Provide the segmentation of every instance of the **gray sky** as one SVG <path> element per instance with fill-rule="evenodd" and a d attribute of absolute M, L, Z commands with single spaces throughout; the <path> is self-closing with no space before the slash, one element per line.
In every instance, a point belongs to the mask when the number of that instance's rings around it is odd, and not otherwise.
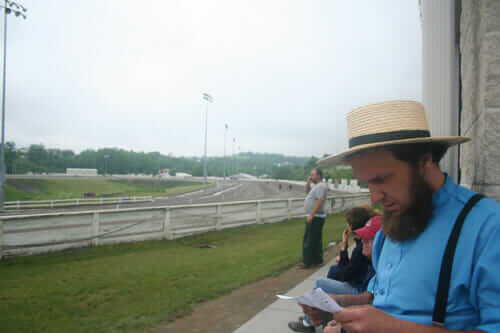
<path fill-rule="evenodd" d="M 391 99 L 421 99 L 421 33 L 417 0 L 314 0 L 310 1 L 274 0 L 181 0 L 19 0 L 29 9 L 27 21 L 8 16 L 6 139 L 21 146 L 41 142 L 47 147 L 68 148 L 77 151 L 87 148 L 117 147 L 137 151 L 157 151 L 179 155 L 203 155 L 203 92 L 211 93 L 215 102 L 209 106 L 208 124 L 208 155 L 222 155 L 224 148 L 224 123 L 229 124 L 226 150 L 231 153 L 233 136 L 241 151 L 268 152 L 307 156 L 338 152 L 347 146 L 345 114 L 353 108 L 368 103 Z"/>

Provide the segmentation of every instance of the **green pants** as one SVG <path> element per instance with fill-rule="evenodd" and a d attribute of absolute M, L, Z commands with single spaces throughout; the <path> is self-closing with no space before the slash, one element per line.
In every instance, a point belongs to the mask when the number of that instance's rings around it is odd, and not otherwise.
<path fill-rule="evenodd" d="M 305 230 L 303 242 L 303 262 L 305 266 L 315 265 L 323 263 L 323 250 L 322 229 L 326 218 L 314 217 L 311 223 L 306 222 L 305 226 Z"/>

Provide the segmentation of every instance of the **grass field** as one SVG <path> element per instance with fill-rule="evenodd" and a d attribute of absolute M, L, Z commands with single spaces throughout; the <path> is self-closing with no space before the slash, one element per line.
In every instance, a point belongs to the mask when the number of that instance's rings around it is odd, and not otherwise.
<path fill-rule="evenodd" d="M 98 197 L 155 196 L 168 196 L 181 194 L 198 190 L 204 187 L 202 183 L 172 180 L 132 179 L 122 179 L 112 180 L 96 178 L 66 178 L 64 179 L 8 179 L 5 187 L 6 201 L 27 200 L 48 200 L 59 199 L 82 198 L 84 192 L 94 192 Z"/>
<path fill-rule="evenodd" d="M 13 258 L 0 263 L 0 325 L 2 332 L 133 332 L 173 319 L 189 312 L 193 304 L 216 297 L 255 280 L 279 273 L 297 263 L 301 256 L 301 243 L 304 226 L 303 220 L 294 220 L 281 223 L 246 227 L 209 233 L 172 241 L 153 241 L 92 248 L 41 256 Z M 324 230 L 324 243 L 340 239 L 345 224 L 342 215 L 328 217 Z M 211 244 L 217 247 L 210 249 L 197 248 L 201 244 Z"/>

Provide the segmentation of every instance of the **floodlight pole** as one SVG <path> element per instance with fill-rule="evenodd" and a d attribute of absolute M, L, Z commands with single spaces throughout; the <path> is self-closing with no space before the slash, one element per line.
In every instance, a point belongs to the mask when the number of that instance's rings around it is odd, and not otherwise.
<path fill-rule="evenodd" d="M 228 124 L 225 124 L 224 139 L 224 156 L 223 163 L 224 167 L 223 180 L 223 188 L 224 188 L 226 180 L 226 139 L 228 128 Z"/>
<path fill-rule="evenodd" d="M 204 93 L 202 98 L 206 101 L 205 116 L 205 133 L 204 154 L 204 169 L 203 173 L 204 173 L 203 183 L 207 185 L 207 173 L 208 175 L 207 166 L 207 142 L 208 122 L 208 103 L 211 103 L 213 100 L 212 96 L 206 93 Z"/>
<path fill-rule="evenodd" d="M 204 167 L 203 171 L 204 175 L 203 182 L 205 185 L 207 182 L 207 137 L 208 117 L 208 100 L 206 104 L 205 121 L 205 130 L 204 157 Z"/>
<path fill-rule="evenodd" d="M 1 132 L 0 155 L 0 211 L 4 211 L 4 199 L 5 195 L 4 190 L 4 185 L 6 182 L 5 148 L 5 121 L 6 87 L 6 57 L 7 35 L 7 14 L 14 13 L 16 17 L 20 16 L 26 19 L 26 14 L 27 9 L 23 6 L 8 0 L 4 0 L 3 4 L 0 8 L 2 8 L 4 21 L 3 42 L 3 51 L 2 58 L 3 56 L 2 87 L 2 101 Z"/>
<path fill-rule="evenodd" d="M 234 177 L 235 174 L 234 162 L 234 158 L 235 142 L 236 138 L 233 137 L 232 149 L 232 153 L 231 168 L 231 172 Z"/>

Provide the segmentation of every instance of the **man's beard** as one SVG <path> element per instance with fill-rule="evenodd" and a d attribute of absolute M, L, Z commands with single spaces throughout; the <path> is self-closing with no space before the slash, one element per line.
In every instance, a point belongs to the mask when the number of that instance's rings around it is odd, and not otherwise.
<path fill-rule="evenodd" d="M 389 212 L 385 210 L 382 222 L 382 226 L 384 234 L 394 241 L 401 242 L 415 238 L 422 233 L 427 226 L 429 222 L 433 212 L 432 198 L 433 192 L 429 185 L 428 185 L 415 167 L 412 177 L 413 181 L 410 185 L 409 189 L 410 193 L 411 205 L 398 216 L 394 216 Z"/>

